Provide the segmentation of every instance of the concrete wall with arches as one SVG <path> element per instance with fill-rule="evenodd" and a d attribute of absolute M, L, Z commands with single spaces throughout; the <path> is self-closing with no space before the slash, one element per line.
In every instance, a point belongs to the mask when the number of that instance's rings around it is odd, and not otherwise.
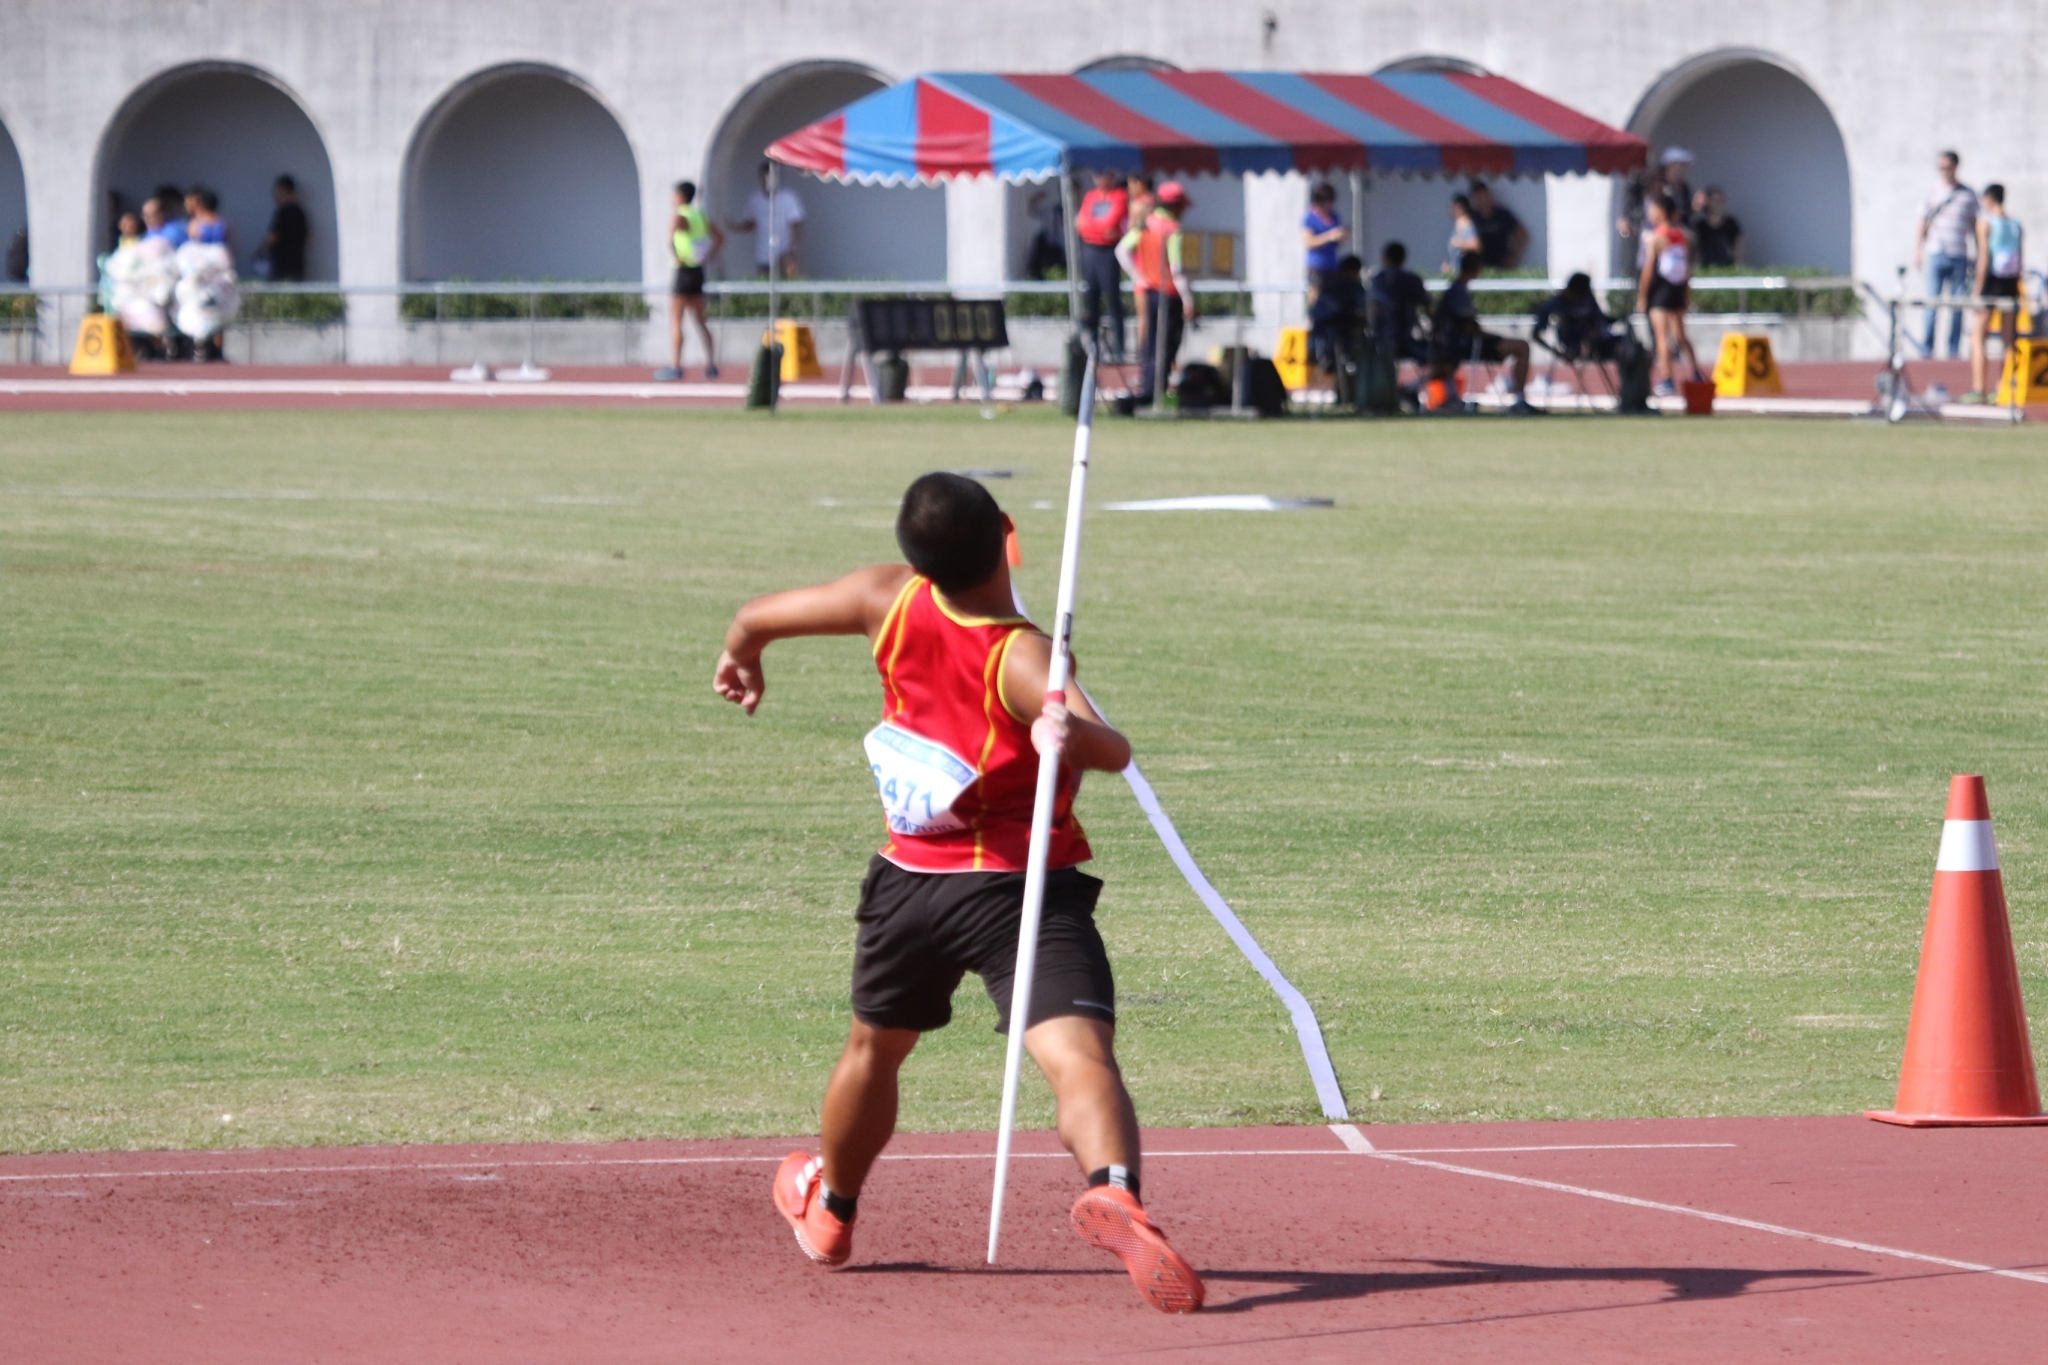
<path fill-rule="evenodd" d="M 855 88 L 935 68 L 1073 70 L 1097 62 L 1371 71 L 1414 59 L 1499 71 L 1608 122 L 1692 146 L 1752 230 L 1758 263 L 1815 265 L 1884 280 L 1906 257 L 1937 148 L 1960 147 L 1967 178 L 2004 180 L 2020 218 L 2048 216 L 2048 148 L 2031 135 L 2035 55 L 2048 39 L 2048 9 L 2026 0 L 1983 0 L 1965 20 L 1903 0 L 1790 0 L 1764 7 L 1680 7 L 1630 0 L 1594 7 L 1505 7 L 1482 0 L 1292 0 L 1262 8 L 1153 0 L 1107 9 L 1088 0 L 1024 0 L 1006 7 L 905 0 L 881 10 L 826 0 L 793 0 L 767 9 L 744 0 L 636 0 L 600 7 L 572 0 L 249 0 L 234 5 L 168 6 L 149 0 L 17 0 L 0 8 L 0 121 L 19 156 L 38 284 L 85 284 L 106 230 L 107 195 L 169 160 L 180 135 L 211 159 L 164 175 L 251 181 L 306 158 L 309 129 L 329 163 L 332 232 L 315 235 L 343 284 L 384 287 L 407 277 L 504 269 L 560 275 L 629 272 L 656 283 L 668 270 L 664 231 L 672 182 L 699 179 L 720 218 L 732 216 L 761 141 Z M 946 228 L 1000 234 L 995 259 L 1009 248 L 1008 209 L 941 190 L 846 190 L 799 182 L 815 211 L 811 272 L 902 276 L 989 268 Z M 1604 184 L 1555 180 L 1543 185 L 1538 236 L 1551 271 L 1612 262 L 1612 197 Z M 1292 176 L 1241 189 L 1246 254 L 1256 276 L 1291 270 L 1306 180 Z M 169 99 L 186 72 L 240 73 L 255 84 L 191 86 L 180 132 L 134 124 L 137 100 Z M 1388 187 L 1381 219 L 1396 221 L 1402 194 L 1417 195 L 1415 234 L 1440 214 L 1444 186 Z M 366 336 L 350 355 L 375 359 L 375 329 L 396 322 L 396 302 L 363 297 L 350 305 Z M 293 143 L 249 104 L 261 86 L 298 113 Z M 588 231 L 558 231 L 554 204 L 504 179 L 556 189 Z M 533 73 L 524 104 L 504 85 L 497 105 L 475 105 L 505 71 Z M 264 206 L 229 203 L 241 235 L 259 234 Z M 739 238 L 724 269 L 745 274 L 752 242 Z M 503 174 L 463 183 L 462 176 L 493 165 Z M 0 218 L 10 195 L 0 163 Z"/>

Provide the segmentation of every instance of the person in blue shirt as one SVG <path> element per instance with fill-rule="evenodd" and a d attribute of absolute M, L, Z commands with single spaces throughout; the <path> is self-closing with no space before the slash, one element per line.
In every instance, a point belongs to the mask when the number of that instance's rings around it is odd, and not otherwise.
<path fill-rule="evenodd" d="M 1303 240 L 1306 251 L 1309 286 L 1308 303 L 1313 307 L 1320 292 L 1336 274 L 1347 230 L 1335 209 L 1337 195 L 1334 186 L 1322 181 L 1311 192 L 1309 210 L 1303 220 Z"/>
<path fill-rule="evenodd" d="M 2023 272 L 2023 230 L 2020 222 L 2005 210 L 2006 187 L 1995 183 L 1986 186 L 1981 195 L 1981 211 L 1975 223 L 1977 251 L 1974 293 L 1982 299 L 2012 300 L 2010 307 L 1975 309 L 1972 318 L 1972 388 L 1961 400 L 1966 403 L 1985 403 L 1988 371 L 1987 350 L 1995 311 L 2004 353 L 2010 356 L 2017 331 L 2017 309 Z"/>
<path fill-rule="evenodd" d="M 228 239 L 226 223 L 218 214 L 219 198 L 211 189 L 195 186 L 185 195 L 186 221 L 185 228 L 188 240 L 204 244 L 225 245 Z"/>
<path fill-rule="evenodd" d="M 184 196 L 176 187 L 167 185 L 159 187 L 151 199 L 144 202 L 142 216 L 147 230 L 144 238 L 164 241 L 173 251 L 189 239 L 181 211 Z"/>

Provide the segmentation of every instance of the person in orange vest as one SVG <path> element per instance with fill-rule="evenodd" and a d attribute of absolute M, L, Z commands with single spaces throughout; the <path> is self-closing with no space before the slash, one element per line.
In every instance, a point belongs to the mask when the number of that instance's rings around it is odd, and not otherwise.
<path fill-rule="evenodd" d="M 1139 390 L 1133 402 L 1140 407 L 1154 402 L 1158 386 L 1168 382 L 1186 326 L 1198 320 L 1195 296 L 1183 268 L 1181 218 L 1192 205 L 1182 185 L 1170 180 L 1158 186 L 1156 210 L 1142 228 L 1133 228 L 1116 249 L 1119 263 L 1132 278 L 1141 298 L 1140 310 L 1146 341 L 1141 350 Z"/>
<path fill-rule="evenodd" d="M 1096 171 L 1094 187 L 1083 198 L 1077 212 L 1075 228 L 1080 244 L 1080 276 L 1082 283 L 1082 329 L 1084 338 L 1103 344 L 1104 360 L 1120 364 L 1124 357 L 1125 319 L 1121 277 L 1115 248 L 1128 231 L 1130 196 L 1114 171 Z M 1105 338 L 1101 331 L 1106 300 L 1111 329 Z"/>

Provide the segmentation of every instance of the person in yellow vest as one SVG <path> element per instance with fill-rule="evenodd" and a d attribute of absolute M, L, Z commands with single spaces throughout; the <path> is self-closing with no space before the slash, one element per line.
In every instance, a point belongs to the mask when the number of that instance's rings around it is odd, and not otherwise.
<path fill-rule="evenodd" d="M 1145 341 L 1141 348 L 1139 392 L 1133 398 L 1133 408 L 1153 403 L 1158 387 L 1169 381 L 1185 327 L 1198 320 L 1195 297 L 1183 268 L 1181 220 L 1191 203 L 1182 185 L 1171 180 L 1157 187 L 1157 207 L 1141 227 L 1134 227 L 1117 248 L 1119 263 L 1131 277 L 1142 298 L 1141 311 Z"/>
<path fill-rule="evenodd" d="M 670 366 L 655 372 L 656 381 L 673 381 L 683 379 L 684 318 L 693 318 L 706 359 L 704 378 L 718 378 L 715 343 L 706 321 L 704 289 L 707 263 L 719 253 L 724 243 L 723 233 L 695 203 L 697 186 L 685 180 L 675 186 L 669 245 L 675 265 L 669 312 L 671 353 Z"/>

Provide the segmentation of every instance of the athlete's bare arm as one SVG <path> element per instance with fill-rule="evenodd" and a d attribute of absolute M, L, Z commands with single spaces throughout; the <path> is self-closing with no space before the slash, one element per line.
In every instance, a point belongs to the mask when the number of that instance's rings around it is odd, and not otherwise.
<path fill-rule="evenodd" d="M 1019 632 L 1004 661 L 1002 696 L 1014 715 L 1039 717 L 1033 726 L 1033 743 L 1042 752 L 1049 743 L 1060 743 L 1067 763 L 1082 770 L 1120 771 L 1130 764 L 1132 751 L 1127 738 L 1101 720 L 1078 687 L 1070 684 L 1065 706 L 1047 705 L 1046 684 L 1051 654 L 1051 640 L 1034 632 Z"/>
<path fill-rule="evenodd" d="M 725 646 L 714 671 L 714 691 L 753 715 L 766 689 L 760 654 L 774 640 L 803 636 L 864 634 L 872 640 L 879 632 L 891 606 L 914 571 L 905 564 L 885 564 L 858 570 L 832 583 L 794 589 L 757 598 L 740 607 L 726 633 Z"/>

